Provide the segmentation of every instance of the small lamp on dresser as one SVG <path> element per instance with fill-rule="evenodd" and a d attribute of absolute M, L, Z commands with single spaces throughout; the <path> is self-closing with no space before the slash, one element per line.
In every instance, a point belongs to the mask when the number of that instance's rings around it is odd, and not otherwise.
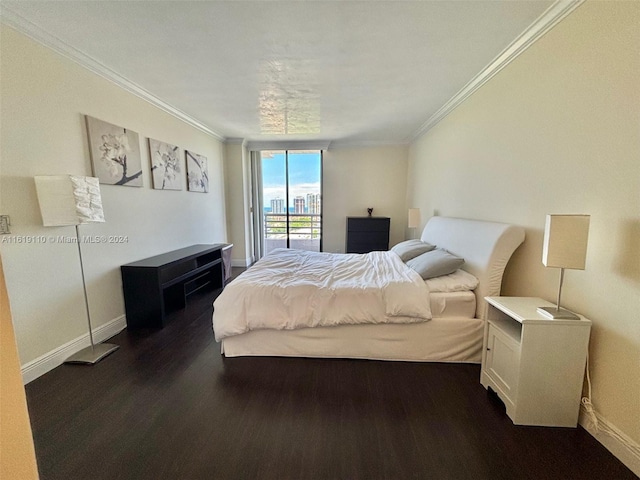
<path fill-rule="evenodd" d="M 570 319 L 579 320 L 578 316 L 567 310 L 561 308 L 561 295 L 565 268 L 583 270 L 585 269 L 588 234 L 590 219 L 590 215 L 546 215 L 542 263 L 547 267 L 553 267 L 560 268 L 560 280 L 556 307 L 538 307 L 538 312 L 546 317 L 554 319 Z"/>

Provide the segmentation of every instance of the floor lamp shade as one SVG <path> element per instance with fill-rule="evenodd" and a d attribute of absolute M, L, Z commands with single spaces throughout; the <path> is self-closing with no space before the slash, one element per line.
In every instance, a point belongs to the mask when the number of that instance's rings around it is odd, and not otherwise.
<path fill-rule="evenodd" d="M 418 208 L 410 208 L 408 211 L 408 227 L 411 228 L 418 228 L 420 225 L 420 209 Z"/>
<path fill-rule="evenodd" d="M 105 222 L 98 179 L 94 177 L 67 175 L 56 175 L 54 176 L 38 176 L 34 177 L 40 209 L 44 226 L 61 226 L 97 222 Z"/>
<path fill-rule="evenodd" d="M 565 268 L 572 269 L 585 270 L 590 215 L 547 215 L 545 225 L 542 262 L 546 267 L 553 267 L 560 268 L 560 279 L 556 307 L 539 307 L 537 312 L 554 319 L 571 319 L 576 320 L 580 318 L 571 312 L 561 308 L 561 295 Z"/>
<path fill-rule="evenodd" d="M 98 179 L 93 177 L 66 175 L 57 175 L 53 176 L 38 176 L 34 177 L 41 214 L 44 226 L 75 226 L 77 244 L 89 335 L 90 346 L 77 352 L 65 360 L 65 363 L 77 363 L 93 365 L 120 347 L 116 345 L 106 343 L 94 344 L 88 298 L 82 257 L 81 238 L 78 225 L 88 223 L 105 222 Z"/>

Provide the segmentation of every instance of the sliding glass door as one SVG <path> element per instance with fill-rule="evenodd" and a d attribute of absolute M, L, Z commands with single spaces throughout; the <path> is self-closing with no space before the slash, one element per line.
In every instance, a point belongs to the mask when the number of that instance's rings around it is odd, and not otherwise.
<path fill-rule="evenodd" d="M 259 161 L 261 190 L 259 211 L 262 215 L 261 229 L 262 253 L 267 254 L 274 249 L 282 247 L 316 251 L 322 251 L 322 204 L 321 199 L 322 151 L 261 151 Z"/>

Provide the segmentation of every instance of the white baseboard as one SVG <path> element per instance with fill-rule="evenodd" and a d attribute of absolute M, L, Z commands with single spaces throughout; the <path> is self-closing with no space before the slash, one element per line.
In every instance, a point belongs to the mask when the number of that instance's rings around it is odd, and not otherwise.
<path fill-rule="evenodd" d="M 90 345 L 89 332 L 23 365 L 21 368 L 23 383 L 26 384 L 32 381 L 60 365 L 70 356 L 82 349 Z M 93 329 L 93 337 L 95 342 L 99 343 L 117 334 L 126 328 L 126 319 L 125 315 L 121 315 L 113 320 Z"/>
<path fill-rule="evenodd" d="M 250 258 L 246 258 L 244 259 L 232 259 L 231 264 L 232 267 L 247 267 L 251 265 L 252 263 L 252 259 Z"/>
<path fill-rule="evenodd" d="M 583 406 L 580 411 L 579 424 L 586 430 L 635 474 L 640 477 L 640 445 L 638 444 L 605 419 L 599 413 L 595 412 L 596 417 L 601 427 L 597 431 L 591 422 L 587 413 Z M 614 435 L 607 434 L 605 430 L 614 431 Z"/>

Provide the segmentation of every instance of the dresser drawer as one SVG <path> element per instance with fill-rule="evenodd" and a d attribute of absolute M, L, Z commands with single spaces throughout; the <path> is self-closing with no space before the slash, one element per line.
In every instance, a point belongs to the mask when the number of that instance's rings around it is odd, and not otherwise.
<path fill-rule="evenodd" d="M 347 230 L 351 232 L 389 232 L 390 218 L 384 217 L 347 217 Z"/>
<path fill-rule="evenodd" d="M 389 242 L 389 236 L 390 218 L 386 217 L 347 217 L 346 234 L 346 253 L 367 253 L 373 251 L 384 251 L 388 250 Z"/>

